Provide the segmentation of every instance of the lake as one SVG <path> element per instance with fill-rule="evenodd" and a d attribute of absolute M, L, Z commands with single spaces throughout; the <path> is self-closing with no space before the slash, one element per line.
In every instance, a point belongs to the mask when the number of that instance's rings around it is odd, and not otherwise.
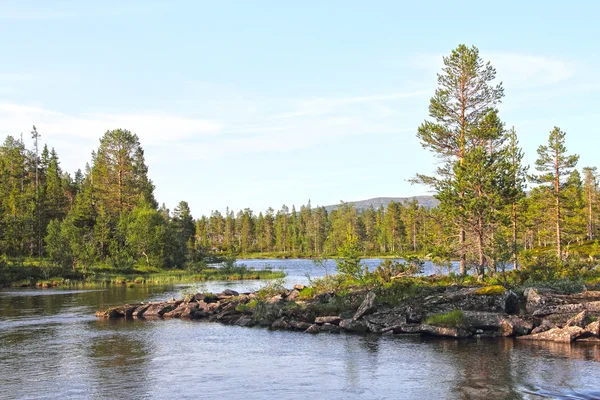
<path fill-rule="evenodd" d="M 178 298 L 188 286 L 140 286 L 133 288 L 118 286 L 97 290 L 22 289 L 0 289 L 0 399 L 73 398 L 111 398 L 156 399 L 194 398 L 261 399 L 277 398 L 290 399 L 322 398 L 333 399 L 539 399 L 548 398 L 589 399 L 600 398 L 600 346 L 581 343 L 569 344 L 521 342 L 511 339 L 484 340 L 480 339 L 457 340 L 424 338 L 417 336 L 388 336 L 337 334 L 311 335 L 293 332 L 230 326 L 207 322 L 179 320 L 102 320 L 93 316 L 96 310 L 123 303 Z M 240 260 L 250 267 L 263 268 L 268 264 L 274 269 L 284 268 L 288 273 L 287 284 L 307 282 L 306 271 L 313 277 L 324 273 L 309 260 Z M 201 286 L 203 290 L 220 291 L 226 288 L 242 291 L 257 289 L 265 282 L 211 282 Z M 379 260 L 368 260 L 369 266 L 374 267 Z"/>

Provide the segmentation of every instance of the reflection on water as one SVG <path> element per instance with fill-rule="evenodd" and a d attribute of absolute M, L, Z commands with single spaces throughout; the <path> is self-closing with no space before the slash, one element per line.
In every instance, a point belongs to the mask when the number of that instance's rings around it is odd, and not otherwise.
<path fill-rule="evenodd" d="M 444 340 L 423 338 L 416 336 L 390 336 L 335 334 L 308 335 L 292 332 L 273 332 L 265 329 L 232 327 L 206 322 L 178 320 L 133 321 L 96 319 L 93 314 L 98 309 L 128 302 L 177 297 L 182 287 L 140 287 L 133 289 L 114 287 L 101 291 L 58 291 L 12 290 L 0 291 L 0 375 L 2 379 L 0 397 L 11 399 L 44 398 L 200 398 L 261 399 L 267 398 L 392 399 L 485 399 L 600 398 L 600 346 L 586 343 L 572 345 L 510 340 Z M 222 290 L 225 286 L 239 289 L 249 284 L 244 282 L 226 283 L 210 283 L 210 290 Z"/>

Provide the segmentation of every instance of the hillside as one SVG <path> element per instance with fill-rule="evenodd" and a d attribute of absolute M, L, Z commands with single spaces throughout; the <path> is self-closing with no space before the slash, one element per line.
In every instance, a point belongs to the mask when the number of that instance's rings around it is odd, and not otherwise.
<path fill-rule="evenodd" d="M 360 211 L 367 209 L 372 206 L 376 209 L 382 206 L 385 207 L 392 201 L 401 203 L 408 202 L 415 200 L 422 206 L 428 209 L 430 209 L 438 205 L 438 201 L 432 196 L 416 196 L 412 197 L 379 197 L 365 200 L 346 202 L 352 204 Z M 340 206 L 339 205 L 334 205 L 324 206 L 328 213 Z"/>

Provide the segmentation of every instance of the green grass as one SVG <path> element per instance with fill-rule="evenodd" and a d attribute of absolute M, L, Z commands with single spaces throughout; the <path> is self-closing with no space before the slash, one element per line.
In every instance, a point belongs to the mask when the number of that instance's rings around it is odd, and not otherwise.
<path fill-rule="evenodd" d="M 438 326 L 447 327 L 457 328 L 465 326 L 465 317 L 464 313 L 460 310 L 454 310 L 449 312 L 440 314 L 431 315 L 425 320 L 425 324 Z"/>

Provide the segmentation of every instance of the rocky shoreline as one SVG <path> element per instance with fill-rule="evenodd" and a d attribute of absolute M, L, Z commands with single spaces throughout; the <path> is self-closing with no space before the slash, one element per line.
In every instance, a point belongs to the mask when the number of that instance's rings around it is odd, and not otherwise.
<path fill-rule="evenodd" d="M 124 305 L 97 312 L 98 317 L 112 319 L 186 318 L 249 327 L 256 326 L 267 327 L 274 330 L 290 330 L 310 333 L 367 332 L 389 335 L 415 334 L 455 338 L 482 337 L 515 337 L 521 340 L 538 340 L 568 343 L 576 341 L 600 342 L 600 291 L 589 291 L 577 294 L 565 294 L 548 289 L 528 288 L 518 295 L 514 292 L 500 287 L 435 287 L 401 301 L 393 306 L 379 299 L 374 291 L 351 292 L 342 297 L 327 292 L 310 299 L 303 299 L 301 293 L 303 286 L 298 285 L 291 289 L 267 297 L 259 293 L 239 293 L 228 289 L 218 294 L 196 294 L 185 299 Z"/>

